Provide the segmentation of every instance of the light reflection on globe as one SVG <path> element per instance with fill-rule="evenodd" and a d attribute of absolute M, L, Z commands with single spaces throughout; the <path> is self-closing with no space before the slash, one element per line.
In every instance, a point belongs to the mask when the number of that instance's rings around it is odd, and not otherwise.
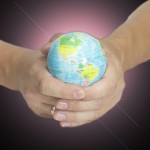
<path fill-rule="evenodd" d="M 104 53 L 102 46 L 98 40 L 90 35 L 86 33 L 80 32 L 71 32 L 62 35 L 53 42 L 49 51 L 47 60 L 48 70 L 52 75 L 52 76 L 61 80 L 65 82 L 66 83 L 74 84 L 84 86 L 88 86 L 93 84 L 102 78 L 105 72 L 107 64 L 107 60 Z"/>

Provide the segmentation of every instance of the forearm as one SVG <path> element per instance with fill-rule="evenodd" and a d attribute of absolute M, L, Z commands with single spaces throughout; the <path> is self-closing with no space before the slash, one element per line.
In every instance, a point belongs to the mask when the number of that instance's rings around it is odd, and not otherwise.
<path fill-rule="evenodd" d="M 16 61 L 22 51 L 22 49 L 16 46 L 6 43 L 2 41 L 0 43 L 0 85 L 4 86 L 11 89 L 16 89 L 14 88 L 15 86 L 15 81 L 13 79 L 15 68 L 17 61 Z"/>
<path fill-rule="evenodd" d="M 125 71 L 130 69 L 139 64 L 150 59 L 150 12 L 150 1 L 148 1 L 141 6 L 134 12 L 130 15 L 126 22 L 123 24 L 114 32 L 107 38 L 101 41 L 106 49 L 111 49 L 120 60 Z"/>

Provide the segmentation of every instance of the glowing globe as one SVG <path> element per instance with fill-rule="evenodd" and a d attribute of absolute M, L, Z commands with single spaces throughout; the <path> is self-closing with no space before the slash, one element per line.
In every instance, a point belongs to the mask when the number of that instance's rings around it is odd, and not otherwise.
<path fill-rule="evenodd" d="M 52 75 L 52 76 L 61 80 L 65 82 L 66 83 L 75 84 L 83 86 L 88 86 L 93 84 L 102 78 L 105 72 L 107 64 L 107 60 L 104 53 L 102 46 L 98 40 L 90 35 L 86 33 L 80 32 L 71 32 L 62 35 L 53 42 L 49 51 L 47 59 L 48 70 Z"/>

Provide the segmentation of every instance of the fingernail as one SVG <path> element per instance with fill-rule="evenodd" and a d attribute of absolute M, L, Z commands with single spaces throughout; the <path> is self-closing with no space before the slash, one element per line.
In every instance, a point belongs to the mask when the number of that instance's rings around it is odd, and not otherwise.
<path fill-rule="evenodd" d="M 60 102 L 56 105 L 57 109 L 67 109 L 68 108 L 68 104 L 64 102 Z"/>
<path fill-rule="evenodd" d="M 73 96 L 74 98 L 79 99 L 84 98 L 85 95 L 84 91 L 80 90 L 81 91 L 77 91 L 73 92 Z"/>
<path fill-rule="evenodd" d="M 58 121 L 62 121 L 66 120 L 66 115 L 64 114 L 56 114 L 55 116 L 54 114 L 54 119 Z"/>
<path fill-rule="evenodd" d="M 61 124 L 62 127 L 67 127 L 71 126 L 71 123 L 67 122 L 64 122 L 62 123 Z"/>

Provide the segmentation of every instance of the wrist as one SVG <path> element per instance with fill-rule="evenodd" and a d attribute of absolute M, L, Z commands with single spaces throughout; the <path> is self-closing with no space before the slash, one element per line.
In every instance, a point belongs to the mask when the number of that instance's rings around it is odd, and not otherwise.
<path fill-rule="evenodd" d="M 28 69 L 30 68 L 30 57 L 34 56 L 34 54 L 32 50 L 20 47 L 16 47 L 18 46 L 15 47 L 16 51 L 13 55 L 14 55 L 12 61 L 12 69 L 10 69 L 10 71 L 11 77 L 10 82 L 12 85 L 13 90 L 21 91 L 22 87 L 22 85 L 24 82 L 25 79 L 26 81 Z"/>
<path fill-rule="evenodd" d="M 121 49 L 121 45 L 116 43 L 119 43 L 119 40 L 111 40 L 107 38 L 106 39 L 102 39 L 101 42 L 104 48 L 106 54 L 106 58 L 108 54 L 110 58 L 112 55 L 114 58 L 115 56 L 115 58 L 119 64 L 123 71 L 125 71 L 124 64 L 124 55 L 120 53 L 119 49 Z"/>
<path fill-rule="evenodd" d="M 1 85 L 13 90 L 17 90 L 17 86 L 16 86 L 18 81 L 17 81 L 19 77 L 20 76 L 16 73 L 19 72 L 15 70 L 17 70 L 17 66 L 20 62 L 19 63 L 19 59 L 23 52 L 24 51 L 23 48 L 16 46 L 3 42 L 1 42 L 0 49 L 1 47 L 0 52 L 1 56 L 0 57 L 0 85 Z"/>

